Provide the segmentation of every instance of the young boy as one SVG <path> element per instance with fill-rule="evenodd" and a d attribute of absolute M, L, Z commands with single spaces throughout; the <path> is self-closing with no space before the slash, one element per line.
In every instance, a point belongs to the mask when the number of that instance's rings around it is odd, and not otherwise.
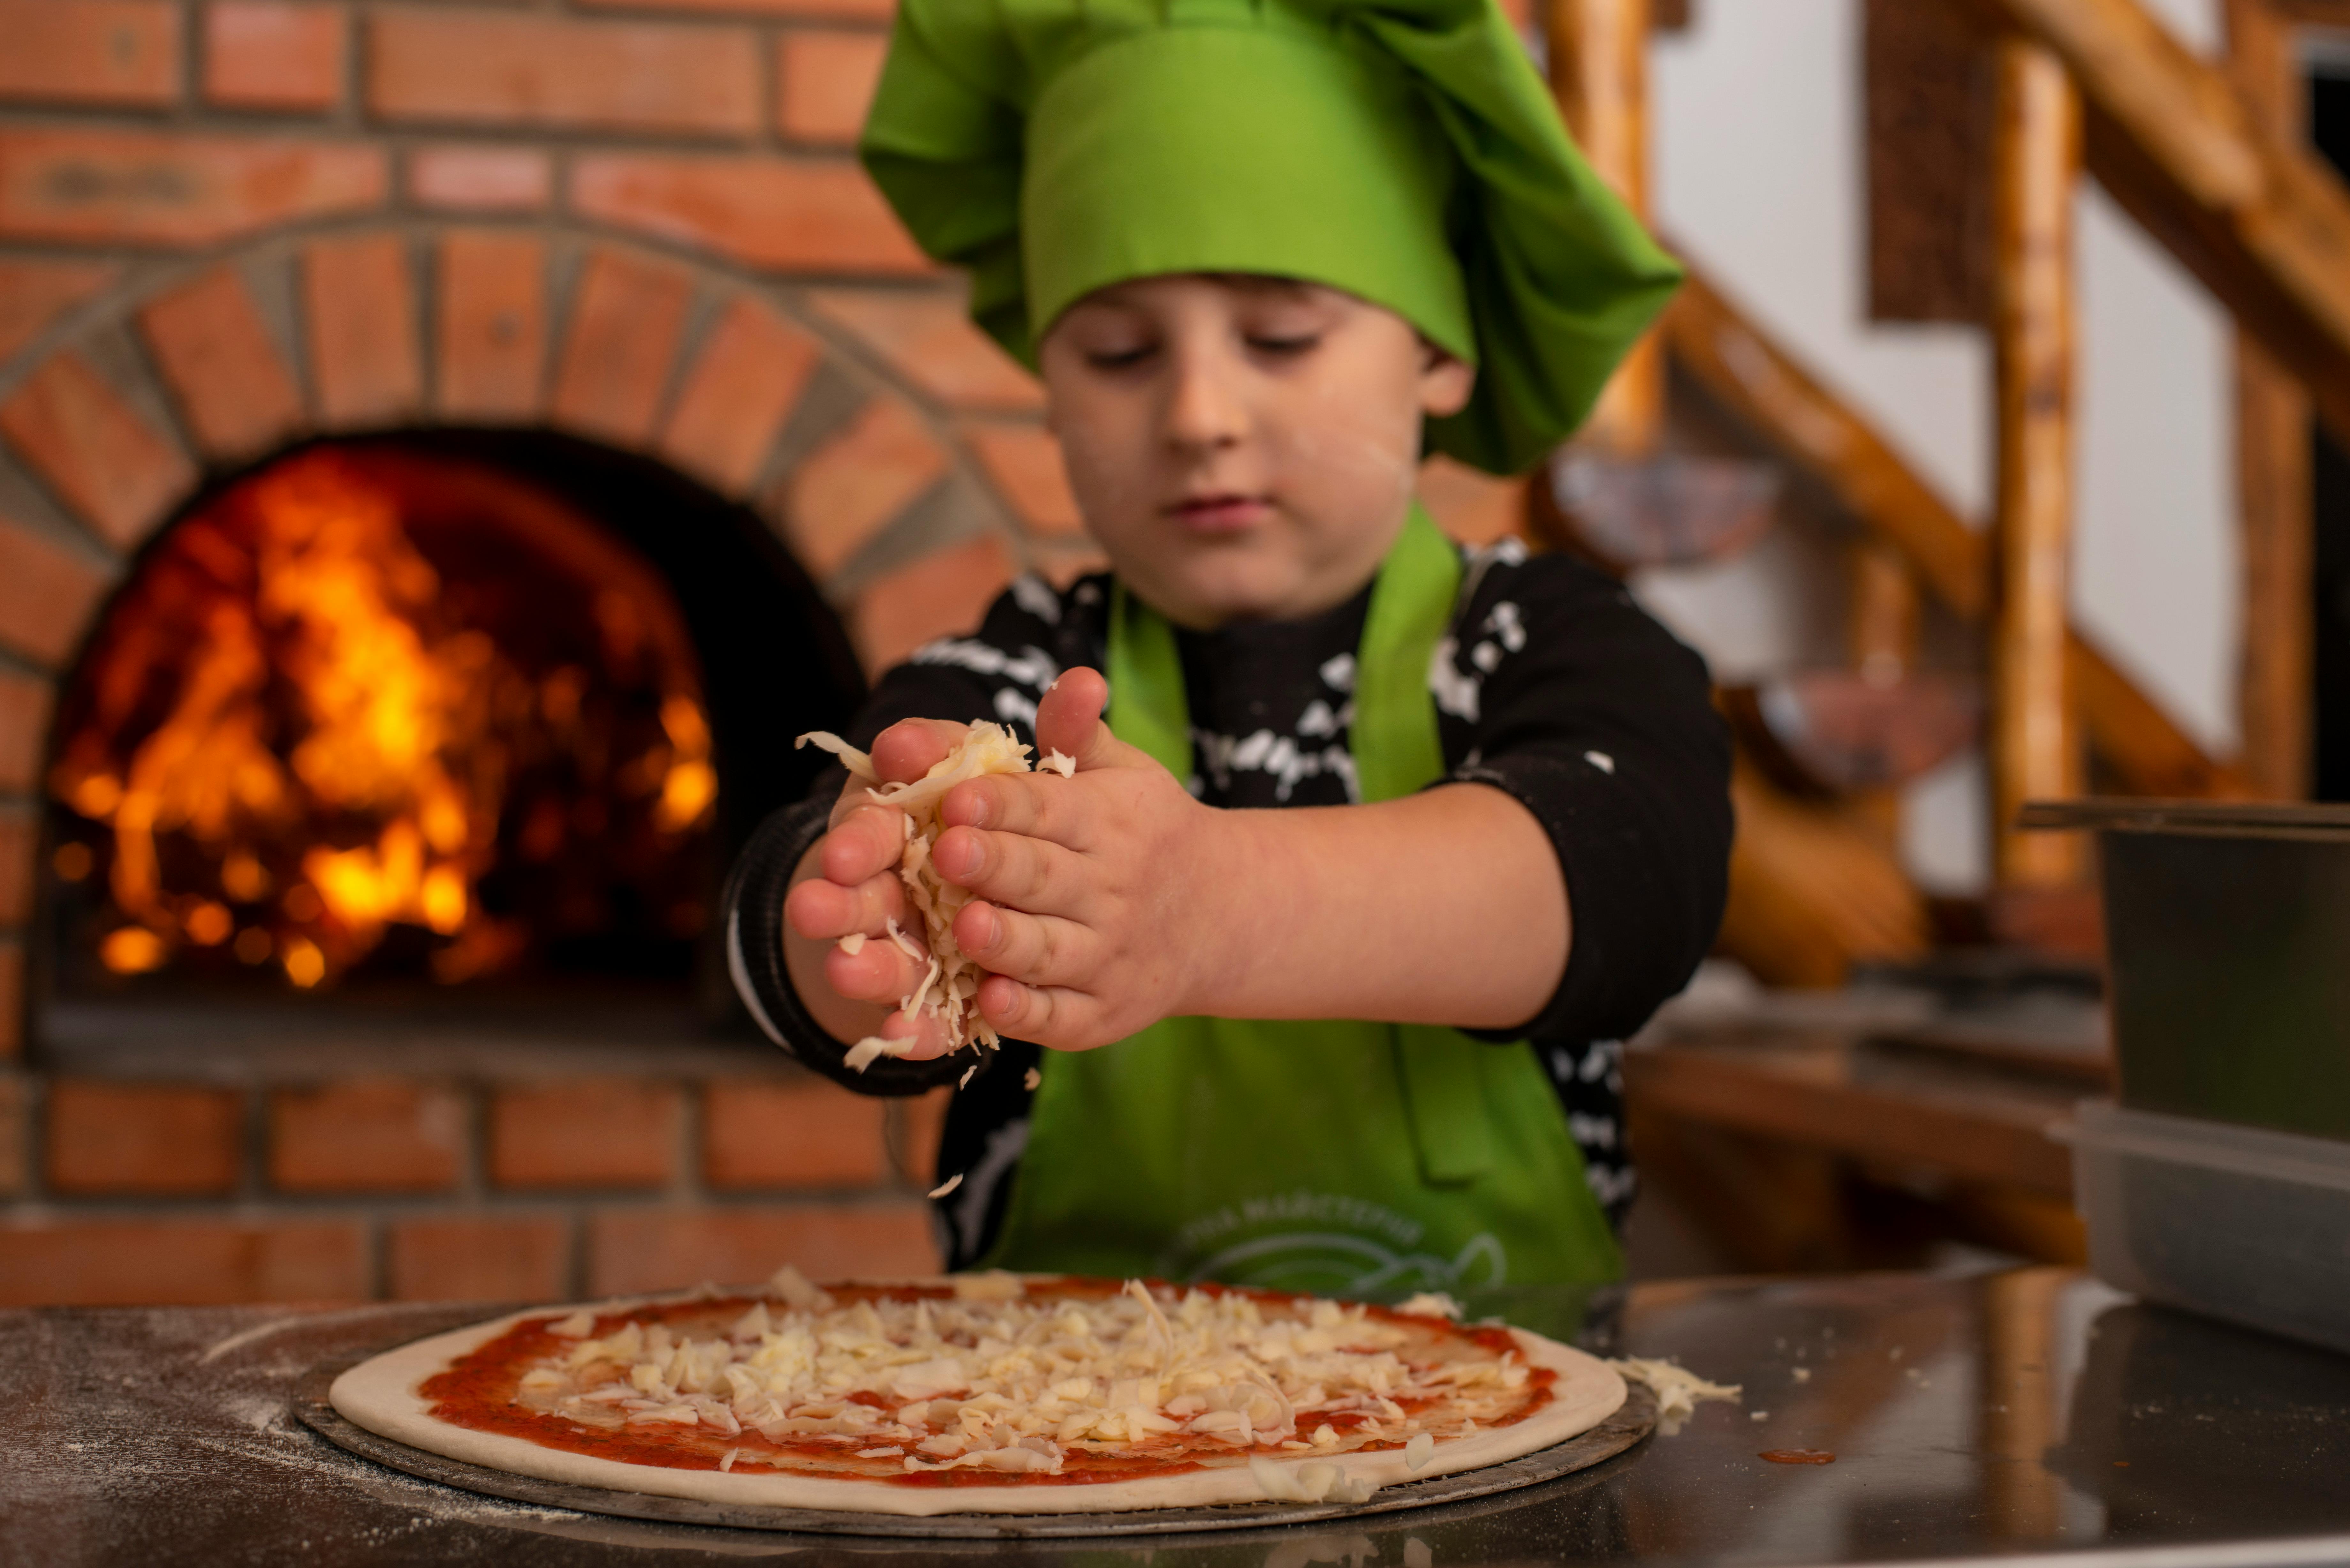
<path fill-rule="evenodd" d="M 978 1005 L 1007 1044 L 953 1099 L 940 1155 L 941 1227 L 952 1265 L 1229 1281 L 1351 1293 L 1605 1280 L 1621 1270 L 1611 1224 L 1628 1198 L 1614 1045 L 1688 979 L 1719 922 L 1730 834 L 1728 751 L 1700 664 L 1599 573 L 1509 545 L 1465 556 L 1437 535 L 1411 494 L 1424 445 L 1501 472 L 1528 466 L 1572 430 L 1679 275 L 1572 150 L 1494 0 L 905 0 L 863 146 L 868 169 L 929 252 L 971 268 L 974 317 L 1041 374 L 1078 504 L 1115 569 L 1061 592 L 1023 577 L 972 636 L 936 642 L 883 678 L 851 736 L 889 780 L 919 778 L 977 717 L 1076 759 L 1075 776 L 992 775 L 948 795 L 933 864 L 973 895 L 953 934 L 987 971 Z M 768 1033 L 810 1065 L 862 1092 L 902 1096 L 960 1081 L 973 1064 L 892 1011 L 921 971 L 893 941 L 835 945 L 909 913 L 896 874 L 901 819 L 852 782 L 773 819 L 745 854 L 730 897 L 730 953 L 739 988 Z M 845 1044 L 876 1033 L 911 1040 L 907 1055 L 848 1072 Z"/>

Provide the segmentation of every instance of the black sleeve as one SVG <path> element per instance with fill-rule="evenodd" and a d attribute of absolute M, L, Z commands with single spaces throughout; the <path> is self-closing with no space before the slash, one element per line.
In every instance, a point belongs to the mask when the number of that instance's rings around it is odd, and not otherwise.
<path fill-rule="evenodd" d="M 1724 909 L 1732 824 L 1729 794 L 1731 749 L 1702 659 L 1638 607 L 1618 582 L 1565 556 L 1510 554 L 1490 563 L 1433 675 L 1451 779 L 1501 787 L 1534 813 L 1552 840 L 1567 884 L 1573 925 L 1569 960 L 1557 992 L 1535 1019 L 1510 1031 L 1471 1032 L 1493 1040 L 1617 1041 L 1637 1033 L 1661 1002 L 1680 991 L 1711 946 Z"/>
<path fill-rule="evenodd" d="M 726 951 L 731 978 L 754 1020 L 769 1037 L 807 1066 L 860 1093 L 895 1096 L 915 1095 L 962 1077 L 970 1061 L 946 1058 L 922 1063 L 879 1059 L 860 1073 L 846 1066 L 846 1044 L 832 1038 L 807 1012 L 790 982 L 783 946 L 783 901 L 798 862 L 820 834 L 848 775 L 837 764 L 822 771 L 806 800 L 777 811 L 756 831 L 735 864 L 724 899 Z M 1057 676 L 1061 623 L 1061 597 L 1032 576 L 1001 596 L 976 633 L 931 644 L 883 676 L 844 739 L 865 750 L 883 730 L 905 718 L 922 717 L 965 723 L 983 718 L 1011 724 L 1032 745 L 1035 702 Z"/>

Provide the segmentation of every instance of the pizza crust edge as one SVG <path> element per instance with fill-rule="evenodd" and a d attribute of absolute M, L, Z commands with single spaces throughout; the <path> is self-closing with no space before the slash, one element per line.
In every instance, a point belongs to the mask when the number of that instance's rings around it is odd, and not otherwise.
<path fill-rule="evenodd" d="M 560 1483 L 729 1505 L 924 1516 L 949 1513 L 1035 1514 L 1124 1511 L 1267 1501 L 1246 1461 L 1128 1481 L 917 1488 L 810 1476 L 671 1469 L 572 1453 L 509 1436 L 456 1426 L 432 1416 L 417 1387 L 453 1361 L 525 1319 L 690 1302 L 696 1292 L 531 1308 L 412 1342 L 360 1362 L 334 1379 L 328 1399 L 339 1415 L 376 1435 L 463 1463 Z M 1350 1478 L 1388 1486 L 1501 1464 L 1579 1436 L 1614 1414 L 1627 1396 L 1621 1376 L 1596 1358 L 1534 1333 L 1511 1329 L 1528 1362 L 1557 1373 L 1551 1403 L 1521 1422 L 1438 1443 L 1432 1459 L 1416 1473 L 1407 1467 L 1401 1449 L 1269 1459 L 1284 1469 L 1309 1462 L 1337 1463 Z M 877 1285 L 932 1284 L 937 1281 L 854 1281 Z"/>

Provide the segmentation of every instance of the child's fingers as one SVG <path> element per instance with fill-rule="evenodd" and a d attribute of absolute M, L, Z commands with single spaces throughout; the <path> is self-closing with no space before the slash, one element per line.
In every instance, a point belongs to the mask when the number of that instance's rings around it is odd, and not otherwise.
<path fill-rule="evenodd" d="M 851 954 L 835 947 L 825 955 L 825 977 L 838 995 L 852 1001 L 893 1006 L 913 992 L 929 970 L 927 961 L 918 963 L 894 941 L 885 937 L 866 941 L 857 953 Z"/>
<path fill-rule="evenodd" d="M 901 1011 L 892 1012 L 879 1032 L 886 1040 L 911 1040 L 913 1044 L 903 1050 L 899 1059 L 915 1061 L 931 1060 L 948 1054 L 950 1044 L 943 1022 L 934 1017 L 915 1018 Z"/>
<path fill-rule="evenodd" d="M 877 735 L 870 753 L 876 772 L 884 782 L 903 783 L 917 781 L 937 765 L 969 732 L 968 725 L 927 719 L 910 719 L 897 722 Z"/>
<path fill-rule="evenodd" d="M 826 881 L 850 888 L 896 867 L 904 850 L 906 814 L 896 809 L 869 805 L 858 806 L 840 817 L 826 835 L 818 851 L 817 867 Z"/>
<path fill-rule="evenodd" d="M 1101 719 L 1108 696 L 1107 682 L 1096 670 L 1077 666 L 1064 672 L 1040 701 L 1035 725 L 1040 757 L 1055 750 L 1073 759 L 1079 773 L 1109 767 L 1158 767 L 1149 754 L 1118 739 Z"/>
<path fill-rule="evenodd" d="M 1107 732 L 1100 719 L 1108 698 L 1107 682 L 1097 670 L 1080 666 L 1065 670 L 1040 700 L 1035 726 L 1040 756 L 1055 750 L 1077 760 L 1081 767 L 1098 736 Z"/>
<path fill-rule="evenodd" d="M 931 850 L 931 861 L 943 877 L 992 902 L 1024 910 L 1066 912 L 1073 892 L 1082 885 L 1081 861 L 1070 849 L 1041 838 L 967 827 L 953 827 L 941 834 Z"/>
<path fill-rule="evenodd" d="M 810 940 L 833 940 L 856 933 L 882 939 L 891 919 L 904 924 L 907 912 L 903 883 L 894 873 L 884 873 L 848 888 L 822 877 L 806 878 L 789 888 L 785 903 L 785 916 L 791 930 Z"/>
<path fill-rule="evenodd" d="M 1109 1042 L 1098 1034 L 1098 1005 L 1086 993 L 1065 988 L 1027 986 L 998 973 L 983 981 L 976 997 L 983 1015 L 1000 1033 L 1051 1049 L 1084 1051 Z"/>
<path fill-rule="evenodd" d="M 1067 985 L 1093 973 L 1098 963 L 1099 938 L 1087 927 L 1055 917 L 1039 917 L 975 900 L 959 912 L 952 929 L 961 950 L 987 970 L 1031 986 Z"/>
<path fill-rule="evenodd" d="M 1050 774 L 986 775 L 960 784 L 941 801 L 941 820 L 950 827 L 970 826 L 1050 840 L 1075 848 L 1084 848 L 1087 840 L 1086 799 L 1068 788 L 1068 782 Z"/>

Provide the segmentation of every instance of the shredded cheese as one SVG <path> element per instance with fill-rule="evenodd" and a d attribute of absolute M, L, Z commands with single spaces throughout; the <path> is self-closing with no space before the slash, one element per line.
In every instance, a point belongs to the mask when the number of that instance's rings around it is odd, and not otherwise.
<path fill-rule="evenodd" d="M 1371 1490 L 1326 1460 L 1366 1443 L 1403 1441 L 1414 1473 L 1432 1459 L 1437 1439 L 1474 1432 L 1478 1417 L 1506 1419 L 1524 1399 L 1530 1373 L 1514 1351 L 1427 1355 L 1428 1333 L 1336 1302 L 1262 1303 L 1251 1296 L 1129 1283 L 1104 1299 L 1030 1294 L 1019 1276 L 990 1272 L 957 1278 L 952 1298 L 887 1298 L 842 1303 L 787 1267 L 741 1318 L 703 1338 L 632 1321 L 564 1346 L 525 1375 L 520 1399 L 530 1407 L 599 1427 L 671 1423 L 836 1448 L 843 1459 L 895 1459 L 906 1472 L 971 1468 L 1058 1475 L 1070 1454 L 1157 1452 L 1169 1459 L 1251 1465 L 1268 1498 L 1302 1501 L 1360 1501 Z"/>
<path fill-rule="evenodd" d="M 946 881 L 931 863 L 931 853 L 943 827 L 938 808 L 952 787 L 975 776 L 1031 772 L 1029 747 L 1018 741 L 1008 727 L 976 720 L 960 742 L 919 782 L 882 784 L 868 754 L 826 732 L 797 736 L 795 748 L 812 744 L 837 756 L 853 775 L 868 783 L 867 794 L 875 803 L 901 810 L 905 838 L 898 869 L 911 904 L 922 916 L 926 946 L 890 922 L 888 934 L 926 969 L 921 981 L 900 1001 L 900 1012 L 936 1018 L 944 1025 L 950 1053 L 970 1046 L 1000 1047 L 1000 1037 L 977 1011 L 976 993 L 984 971 L 962 953 L 951 932 L 954 918 L 973 896 L 969 890 Z M 913 1041 L 875 1035 L 858 1042 L 845 1058 L 852 1069 L 863 1072 L 878 1058 L 904 1056 Z M 1075 761 L 1057 752 L 1049 753 L 1036 770 L 1074 777 Z M 866 939 L 859 933 L 839 943 L 850 954 L 860 950 Z"/>
<path fill-rule="evenodd" d="M 1607 1364 L 1627 1378 L 1649 1386 L 1658 1400 L 1659 1430 L 1672 1436 L 1694 1412 L 1698 1402 L 1711 1400 L 1737 1403 L 1742 1396 L 1742 1385 L 1720 1385 L 1709 1381 L 1669 1360 L 1640 1357 L 1611 1358 Z"/>

